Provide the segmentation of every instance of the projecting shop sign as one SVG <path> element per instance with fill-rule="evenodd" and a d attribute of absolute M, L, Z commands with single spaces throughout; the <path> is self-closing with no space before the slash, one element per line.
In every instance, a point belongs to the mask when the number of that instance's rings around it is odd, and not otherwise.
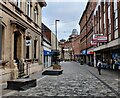
<path fill-rule="evenodd" d="M 95 43 L 107 42 L 107 36 L 106 36 L 102 34 L 93 34 L 92 42 L 93 41 Z"/>
<path fill-rule="evenodd" d="M 107 36 L 98 36 L 97 38 L 98 42 L 107 42 Z"/>
<path fill-rule="evenodd" d="M 31 40 L 26 40 L 26 46 L 31 46 Z"/>

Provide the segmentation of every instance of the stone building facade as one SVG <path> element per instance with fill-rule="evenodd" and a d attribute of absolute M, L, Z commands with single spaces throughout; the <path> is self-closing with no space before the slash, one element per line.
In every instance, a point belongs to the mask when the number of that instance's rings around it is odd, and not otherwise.
<path fill-rule="evenodd" d="M 1 51 L 1 56 L 0 71 L 2 72 L 0 77 L 0 81 L 5 82 L 5 81 L 13 79 L 27 75 L 34 72 L 42 69 L 42 66 L 38 65 L 41 63 L 41 40 L 41 15 L 42 7 L 46 6 L 45 0 L 44 2 L 39 2 L 36 0 L 33 2 L 30 0 L 23 1 L 21 0 L 14 1 L 6 0 L 1 0 L 0 5 L 0 10 L 1 22 L 0 24 L 2 28 L 2 32 L 0 32 L 2 34 L 2 38 L 1 40 L 2 44 Z M 28 67 L 30 68 L 30 72 L 28 72 Z"/>

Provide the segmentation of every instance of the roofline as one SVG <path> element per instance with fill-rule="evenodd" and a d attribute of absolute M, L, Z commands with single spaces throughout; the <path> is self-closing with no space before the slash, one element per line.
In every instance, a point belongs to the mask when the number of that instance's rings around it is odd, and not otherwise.
<path fill-rule="evenodd" d="M 86 7 L 80 19 L 79 24 L 79 26 L 85 14 L 90 3 L 90 0 L 87 2 L 87 3 Z"/>

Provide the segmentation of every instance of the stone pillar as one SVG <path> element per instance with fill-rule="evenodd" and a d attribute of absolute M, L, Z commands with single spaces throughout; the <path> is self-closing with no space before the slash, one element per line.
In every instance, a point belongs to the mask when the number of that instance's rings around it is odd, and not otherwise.
<path fill-rule="evenodd" d="M 96 67 L 96 53 L 94 51 L 94 67 Z"/>
<path fill-rule="evenodd" d="M 0 61 L 2 58 L 2 29 L 1 18 L 0 19 Z"/>

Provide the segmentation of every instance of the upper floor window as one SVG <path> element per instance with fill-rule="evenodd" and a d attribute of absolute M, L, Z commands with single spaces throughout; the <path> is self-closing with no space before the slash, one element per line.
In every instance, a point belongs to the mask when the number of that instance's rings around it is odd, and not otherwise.
<path fill-rule="evenodd" d="M 27 0 L 27 14 L 30 18 L 31 14 L 31 4 L 30 0 Z"/>
<path fill-rule="evenodd" d="M 16 5 L 16 6 L 20 8 L 21 6 L 21 0 L 14 0 L 14 2 Z"/>
<path fill-rule="evenodd" d="M 109 24 L 111 24 L 111 17 L 110 12 L 111 14 L 110 7 L 109 5 L 108 10 L 108 18 L 109 22 L 108 20 Z"/>
<path fill-rule="evenodd" d="M 34 22 L 37 23 L 38 23 L 38 10 L 35 6 L 34 13 Z"/>
<path fill-rule="evenodd" d="M 118 13 L 117 4 L 117 0 L 115 0 L 114 3 L 114 30 L 118 29 Z"/>

